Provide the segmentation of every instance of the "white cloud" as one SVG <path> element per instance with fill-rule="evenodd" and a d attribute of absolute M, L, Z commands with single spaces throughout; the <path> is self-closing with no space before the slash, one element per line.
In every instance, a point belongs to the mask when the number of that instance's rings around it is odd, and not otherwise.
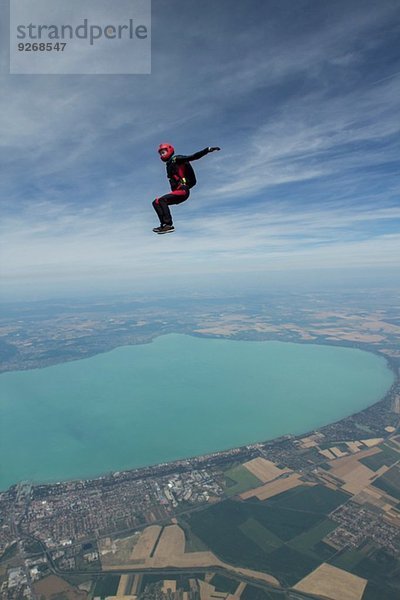
<path fill-rule="evenodd" d="M 275 269 L 364 266 L 393 266 L 399 263 L 400 234 L 372 234 L 369 226 L 400 219 L 400 208 L 395 206 L 379 208 L 372 213 L 368 206 L 363 209 L 332 204 L 313 211 L 300 207 L 295 211 L 286 205 L 268 207 L 264 210 L 249 214 L 243 210 L 235 213 L 215 215 L 205 221 L 201 215 L 185 214 L 185 204 L 175 211 L 177 232 L 168 236 L 157 236 L 151 232 L 154 221 L 150 209 L 116 219 L 111 205 L 104 205 L 93 210 L 85 209 L 76 214 L 54 207 L 49 215 L 45 203 L 31 211 L 28 221 L 15 217 L 5 221 L 2 237 L 2 277 L 6 279 L 31 276 L 50 277 L 55 275 L 70 278 L 84 275 L 107 279 L 109 275 L 138 276 L 153 273 L 155 277 L 161 274 L 167 266 L 175 275 L 196 268 L 222 273 L 235 269 L 239 271 L 266 271 Z"/>

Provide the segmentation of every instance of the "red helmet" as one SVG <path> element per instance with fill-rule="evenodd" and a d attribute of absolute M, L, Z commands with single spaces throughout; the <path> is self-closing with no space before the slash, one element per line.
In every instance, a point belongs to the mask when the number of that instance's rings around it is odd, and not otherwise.
<path fill-rule="evenodd" d="M 165 143 L 161 143 L 158 148 L 158 153 L 162 153 L 160 151 L 164 151 L 162 155 L 160 154 L 160 158 L 165 162 L 169 160 L 174 153 L 175 152 L 174 148 L 171 144 Z"/>

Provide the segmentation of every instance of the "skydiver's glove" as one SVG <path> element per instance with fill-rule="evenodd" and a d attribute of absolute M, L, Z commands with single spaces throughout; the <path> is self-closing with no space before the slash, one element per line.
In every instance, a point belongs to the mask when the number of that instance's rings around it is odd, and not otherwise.
<path fill-rule="evenodd" d="M 219 151 L 220 149 L 220 147 L 209 147 L 208 150 L 210 152 Z"/>

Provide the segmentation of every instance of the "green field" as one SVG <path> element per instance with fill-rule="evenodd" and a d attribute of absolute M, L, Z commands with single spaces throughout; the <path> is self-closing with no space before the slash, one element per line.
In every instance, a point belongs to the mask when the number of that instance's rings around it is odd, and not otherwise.
<path fill-rule="evenodd" d="M 322 541 L 320 541 L 313 546 L 312 551 L 316 556 L 318 556 L 321 561 L 325 562 L 329 562 L 329 560 L 337 551 L 328 544 Z"/>
<path fill-rule="evenodd" d="M 268 555 L 267 566 L 268 572 L 272 574 L 285 585 L 293 586 L 294 585 L 317 567 L 322 561 L 313 558 L 300 553 L 286 545 L 278 549 Z"/>
<path fill-rule="evenodd" d="M 88 578 L 88 574 L 72 574 L 68 573 L 70 574 L 63 574 L 62 579 L 74 587 L 78 587 L 80 585 L 89 581 L 89 578 L 92 579 L 92 577 L 94 576 Z M 62 600 L 62 598 L 52 598 L 52 600 Z M 50 573 L 49 569 L 46 574 L 50 574 Z"/>
<path fill-rule="evenodd" d="M 336 555 L 333 559 L 328 561 L 332 565 L 345 570 L 350 571 L 362 560 L 365 558 L 365 555 L 361 552 L 357 550 L 345 550 L 345 551 Z"/>
<path fill-rule="evenodd" d="M 323 520 L 323 516 L 290 510 L 280 510 L 276 507 L 270 507 L 263 503 L 236 502 L 231 500 L 226 500 L 203 511 L 190 514 L 190 526 L 196 535 L 201 538 L 212 551 L 223 560 L 229 563 L 271 573 L 292 585 L 323 561 L 308 555 L 302 554 L 294 549 L 284 545 L 284 541 L 294 538 Z"/>
<path fill-rule="evenodd" d="M 362 598 L 362 600 L 394 600 L 400 597 L 398 593 L 390 587 L 383 584 L 378 585 L 372 582 L 368 582 Z"/>
<path fill-rule="evenodd" d="M 186 521 L 181 516 L 180 523 L 180 527 L 184 530 L 185 538 L 185 552 L 198 552 L 207 551 L 208 549 L 202 540 L 195 535 L 191 529 Z"/>
<path fill-rule="evenodd" d="M 393 497 L 400 500 L 400 468 L 396 465 L 389 470 L 371 484 L 386 492 Z"/>
<path fill-rule="evenodd" d="M 240 530 L 240 525 L 246 521 L 248 517 L 242 508 L 241 504 L 230 501 L 226 501 L 197 513 L 192 513 L 190 520 L 190 525 L 195 534 L 203 540 L 209 548 L 221 558 L 229 563 L 257 568 L 264 571 L 267 567 L 264 551 Z"/>
<path fill-rule="evenodd" d="M 108 596 L 112 596 L 116 595 L 119 583 L 120 577 L 119 575 L 106 575 L 99 578 L 96 582 L 95 589 L 93 595 L 98 596 L 102 598 L 106 598 Z"/>
<path fill-rule="evenodd" d="M 400 561 L 387 553 L 383 549 L 379 549 L 374 553 L 367 557 L 365 557 L 360 561 L 351 569 L 353 573 L 367 579 L 378 588 L 380 587 L 383 590 L 387 590 L 387 594 L 391 589 L 392 598 L 400 598 Z M 374 590 L 374 585 L 370 587 Z M 382 598 L 386 597 L 382 595 Z"/>
<path fill-rule="evenodd" d="M 262 485 L 262 482 L 242 465 L 238 465 L 229 469 L 225 472 L 226 483 L 225 494 L 230 497 L 241 493 L 255 487 Z"/>
<path fill-rule="evenodd" d="M 34 539 L 28 539 L 24 541 L 24 548 L 26 553 L 31 554 L 38 554 L 42 553 L 43 549 L 41 543 L 38 541 Z"/>
<path fill-rule="evenodd" d="M 192 513 L 187 519 L 193 533 L 204 542 L 206 546 L 225 562 L 270 573 L 285 585 L 293 585 L 323 562 L 328 559 L 337 552 L 321 540 L 338 525 L 326 517 L 329 513 L 348 499 L 349 495 L 339 491 L 335 491 L 320 485 L 302 487 L 284 493 L 264 502 L 252 499 L 245 501 L 226 500 L 201 511 Z"/>
<path fill-rule="evenodd" d="M 400 460 L 400 453 L 396 451 L 385 444 L 380 447 L 381 452 L 365 458 L 360 459 L 360 462 L 366 466 L 374 471 L 376 471 L 380 468 L 385 465 L 389 467 L 395 463 Z"/>
<path fill-rule="evenodd" d="M 11 546 L 8 547 L 0 557 L 0 563 L 5 562 L 13 558 L 17 555 L 18 551 L 18 545 L 15 541 Z"/>
<path fill-rule="evenodd" d="M 277 505 L 282 509 L 288 509 L 323 515 L 327 515 L 339 506 L 349 499 L 349 495 L 341 491 L 332 490 L 322 485 L 317 485 L 313 486 L 300 486 L 291 490 L 282 493 L 266 501 L 265 504 L 274 506 Z"/>
<path fill-rule="evenodd" d="M 260 547 L 263 551 L 268 553 L 281 546 L 283 543 L 277 536 L 261 525 L 258 521 L 251 517 L 239 526 L 239 527 L 242 532 L 243 533 Z"/>
<path fill-rule="evenodd" d="M 276 505 L 270 507 L 267 503 L 257 502 L 237 502 L 230 499 L 213 506 L 206 510 L 198 513 L 192 513 L 190 520 L 190 525 L 196 535 L 204 540 L 204 535 L 221 538 L 222 533 L 229 538 L 235 530 L 244 535 L 238 529 L 247 519 L 252 518 L 283 541 L 287 541 L 301 534 L 323 520 L 323 515 L 312 512 L 298 511 L 291 509 L 282 508 Z M 220 545 L 225 546 L 224 540 L 220 540 Z"/>
<path fill-rule="evenodd" d="M 255 515 L 258 521 L 282 540 L 287 541 L 295 537 L 308 530 L 322 520 L 321 516 L 311 513 L 300 513 L 295 511 L 271 507 L 261 507 L 264 509 Z"/>
<path fill-rule="evenodd" d="M 284 596 L 282 592 L 278 591 L 270 591 L 264 590 L 254 586 L 247 585 L 244 591 L 241 596 L 241 600 L 284 600 Z"/>
<path fill-rule="evenodd" d="M 289 543 L 290 547 L 301 552 L 311 553 L 315 558 L 320 556 L 319 544 L 323 538 L 337 527 L 337 523 L 326 519 L 304 533 L 291 540 Z M 337 552 L 332 548 L 331 555 Z M 326 552 L 330 551 L 329 548 L 326 544 Z"/>
<path fill-rule="evenodd" d="M 216 588 L 217 591 L 226 592 L 232 594 L 234 594 L 239 584 L 238 580 L 234 580 L 219 574 L 217 574 L 211 579 L 210 584 Z"/>

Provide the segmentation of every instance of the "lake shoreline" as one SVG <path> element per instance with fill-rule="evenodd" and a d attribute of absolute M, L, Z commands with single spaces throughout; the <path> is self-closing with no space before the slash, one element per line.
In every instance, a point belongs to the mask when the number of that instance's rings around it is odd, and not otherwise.
<path fill-rule="evenodd" d="M 366 352 L 373 353 L 381 358 L 385 358 L 386 365 L 389 367 L 394 376 L 394 381 L 383 397 L 364 409 L 355 412 L 340 419 L 318 427 L 318 431 L 324 428 L 337 425 L 341 422 L 360 414 L 383 402 L 392 392 L 399 382 L 399 376 L 395 361 L 390 361 L 388 357 L 377 351 L 373 352 L 361 347 L 357 344 L 356 349 Z M 171 460 L 161 463 L 145 464 L 126 469 L 124 468 L 116 471 L 135 471 L 156 468 L 159 464 L 172 466 L 185 460 L 190 461 L 203 456 L 208 456 L 208 454 L 199 454 L 188 457 L 187 456 Z M 95 474 L 91 476 L 81 478 L 77 477 L 53 479 L 44 481 L 34 481 L 34 485 L 50 485 L 56 481 L 87 481 L 100 478 L 109 473 L 116 472 L 114 468 L 112 471 L 107 470 L 102 474 Z M 211 456 L 219 455 L 224 456 L 227 452 L 230 453 L 236 450 L 264 443 L 272 444 L 283 436 L 279 436 L 276 438 L 267 438 L 262 441 L 256 442 L 252 442 L 248 444 L 210 452 Z M 194 334 L 192 337 L 233 341 L 252 341 L 250 340 L 244 340 L 217 335 L 217 336 L 202 335 Z M 313 343 L 307 341 L 304 345 L 324 346 L 344 347 L 349 348 L 350 344 L 345 344 Z M 292 433 L 285 434 L 283 437 L 291 437 L 293 438 L 305 436 L 308 432 L 292 434 Z M 281 343 L 287 343 L 280 340 L 253 340 L 263 342 L 273 341 Z M 289 343 L 298 345 L 303 342 L 288 340 Z M 154 340 L 165 335 L 169 335 L 169 333 L 155 336 Z M 129 346 L 138 345 L 144 344 L 129 344 Z M 355 345 L 350 345 L 353 349 Z M 121 348 L 125 346 L 118 346 Z M 18 484 L 11 484 L 11 486 Z"/>

